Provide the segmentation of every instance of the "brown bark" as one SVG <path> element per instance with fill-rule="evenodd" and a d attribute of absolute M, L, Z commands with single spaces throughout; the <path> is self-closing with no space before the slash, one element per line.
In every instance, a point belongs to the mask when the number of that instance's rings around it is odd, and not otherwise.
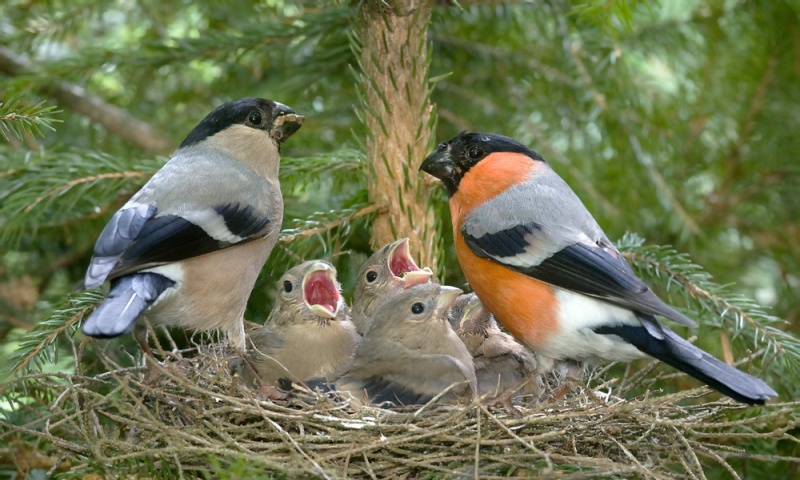
<path fill-rule="evenodd" d="M 66 82 L 52 82 L 41 89 L 42 93 L 55 99 L 59 106 L 73 111 L 88 118 L 104 127 L 111 133 L 129 143 L 150 153 L 164 155 L 170 155 L 174 150 L 169 141 L 150 125 L 133 117 L 126 111 L 108 103 L 77 85 Z M 17 76 L 25 74 L 30 67 L 29 62 L 4 46 L 0 45 L 0 72 L 10 76 Z"/>
<path fill-rule="evenodd" d="M 433 4 L 433 0 L 397 0 L 388 2 L 364 1 L 357 31 L 360 48 L 358 56 L 360 61 L 365 124 L 367 128 L 366 151 L 370 166 L 368 186 L 370 202 L 386 207 L 386 212 L 376 216 L 372 232 L 372 243 L 376 248 L 400 237 L 410 237 L 412 254 L 421 266 L 437 267 L 436 222 L 433 212 L 433 206 L 429 200 L 430 188 L 418 171 L 419 166 L 429 150 L 434 117 L 433 108 L 429 98 L 427 29 Z"/>

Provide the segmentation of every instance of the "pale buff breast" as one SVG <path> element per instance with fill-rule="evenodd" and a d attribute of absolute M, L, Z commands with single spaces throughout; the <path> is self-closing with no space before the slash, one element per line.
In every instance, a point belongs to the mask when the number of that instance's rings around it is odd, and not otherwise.
<path fill-rule="evenodd" d="M 174 289 L 169 289 L 146 314 L 151 323 L 158 325 L 174 325 L 201 331 L 220 329 L 226 331 L 234 348 L 243 352 L 245 347 L 243 324 L 243 316 L 247 302 L 259 273 L 276 241 L 277 235 L 272 235 L 240 245 L 151 270 L 157 272 L 168 269 L 172 278 L 180 278 Z"/>
<path fill-rule="evenodd" d="M 279 378 L 288 376 L 291 380 L 301 382 L 316 377 L 326 377 L 343 368 L 350 362 L 360 338 L 356 332 L 354 324 L 350 321 L 330 321 L 317 324 L 304 323 L 289 326 L 284 333 L 282 347 L 271 353 L 271 358 L 265 357 L 259 358 L 259 375 L 264 382 L 275 384 Z"/>

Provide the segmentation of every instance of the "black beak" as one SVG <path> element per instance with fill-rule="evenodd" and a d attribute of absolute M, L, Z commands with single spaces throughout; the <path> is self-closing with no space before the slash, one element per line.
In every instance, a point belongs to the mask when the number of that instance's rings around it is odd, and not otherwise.
<path fill-rule="evenodd" d="M 273 127 L 271 133 L 274 139 L 280 143 L 286 140 L 298 130 L 304 123 L 305 117 L 296 113 L 293 109 L 285 105 L 276 102 L 276 105 L 273 111 Z"/>
<path fill-rule="evenodd" d="M 430 154 L 423 162 L 420 167 L 420 171 L 423 171 L 441 180 L 444 180 L 450 178 L 454 175 L 456 167 L 450 156 L 447 146 L 440 146 L 437 150 Z"/>

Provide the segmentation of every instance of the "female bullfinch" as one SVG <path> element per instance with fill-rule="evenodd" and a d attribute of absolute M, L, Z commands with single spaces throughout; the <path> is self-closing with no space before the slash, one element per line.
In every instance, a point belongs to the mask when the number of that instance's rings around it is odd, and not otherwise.
<path fill-rule="evenodd" d="M 199 330 L 223 329 L 233 347 L 242 354 L 245 349 L 243 314 L 256 279 L 277 240 L 283 216 L 283 204 L 278 177 L 281 144 L 302 126 L 304 118 L 285 105 L 261 98 L 245 98 L 218 106 L 192 130 L 169 161 L 110 219 L 97 240 L 84 282 L 86 288 L 100 287 L 107 279 L 112 283 L 107 298 L 95 309 L 81 327 L 86 335 L 101 338 L 115 337 L 133 331 L 141 347 L 148 352 L 147 331 L 138 321 L 143 315 L 154 325 L 174 325 Z"/>

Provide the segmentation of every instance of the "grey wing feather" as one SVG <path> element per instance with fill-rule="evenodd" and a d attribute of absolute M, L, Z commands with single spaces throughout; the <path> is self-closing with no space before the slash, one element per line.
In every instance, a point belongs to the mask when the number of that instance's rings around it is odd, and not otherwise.
<path fill-rule="evenodd" d="M 112 282 L 111 289 L 107 297 L 92 313 L 82 326 L 83 332 L 87 335 L 100 338 L 111 338 L 130 332 L 135 326 L 138 319 L 159 297 L 164 291 L 173 286 L 174 282 L 161 275 L 147 272 L 122 277 Z"/>
<path fill-rule="evenodd" d="M 93 288 L 102 284 L 105 280 L 153 266 L 174 262 L 216 251 L 247 240 L 261 237 L 279 229 L 283 206 L 278 184 L 266 179 L 253 170 L 212 150 L 188 149 L 180 152 L 147 182 L 120 211 L 115 214 L 106 226 L 97 241 L 94 253 L 84 281 L 86 287 Z"/>
<path fill-rule="evenodd" d="M 156 208 L 151 205 L 135 205 L 116 212 L 100 234 L 95 245 L 94 254 L 86 273 L 84 283 L 87 288 L 95 288 L 103 284 L 126 250 L 133 242 L 148 220 L 156 214 Z"/>
<path fill-rule="evenodd" d="M 551 177 L 515 186 L 473 210 L 462 224 L 462 234 L 467 245 L 478 256 L 490 259 L 509 268 L 555 286 L 598 298 L 613 304 L 645 313 L 664 316 L 684 325 L 696 327 L 696 323 L 663 302 L 636 275 L 602 231 L 574 193 L 564 183 L 562 189 L 555 188 L 557 183 Z M 530 201 L 521 205 L 518 198 L 525 198 Z"/>
<path fill-rule="evenodd" d="M 381 360 L 374 359 L 351 368 L 348 373 L 336 382 L 337 389 L 346 390 L 356 394 L 365 389 L 370 401 L 377 402 L 389 401 L 404 404 L 425 403 L 453 384 L 467 384 L 474 393 L 475 381 L 474 372 L 470 373 L 467 367 L 450 355 L 419 355 L 409 351 L 409 357 L 405 359 L 394 358 Z M 456 392 L 462 390 L 457 387 Z"/>

